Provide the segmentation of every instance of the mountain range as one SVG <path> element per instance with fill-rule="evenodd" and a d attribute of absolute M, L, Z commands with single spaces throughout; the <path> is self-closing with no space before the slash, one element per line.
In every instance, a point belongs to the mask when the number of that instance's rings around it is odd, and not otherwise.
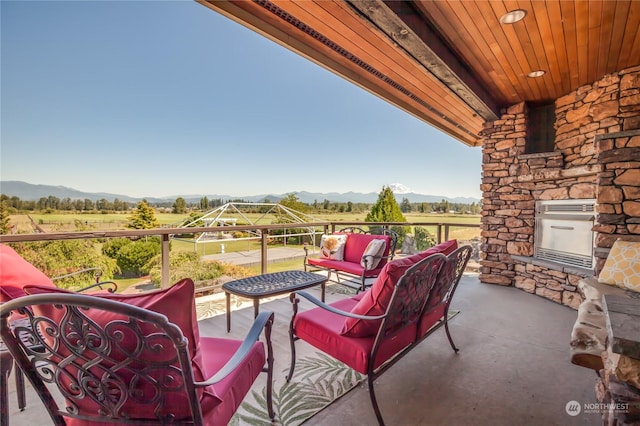
<path fill-rule="evenodd" d="M 93 201 L 104 199 L 111 201 L 115 199 L 135 204 L 143 199 L 117 194 L 99 192 L 93 193 L 85 192 L 62 186 L 32 184 L 20 181 L 0 181 L 0 193 L 10 197 L 16 196 L 25 201 L 36 201 L 44 197 L 53 196 L 60 199 L 69 198 L 73 200 L 78 199 L 89 199 Z M 204 195 L 209 199 L 221 199 L 225 201 L 234 200 L 243 200 L 249 202 L 263 202 L 267 199 L 271 202 L 276 202 L 291 193 L 283 194 L 264 194 L 249 196 L 242 196 L 211 194 L 178 195 L 159 198 L 155 197 L 143 197 L 151 204 L 173 202 L 176 198 L 181 197 L 188 203 L 198 203 Z M 334 202 L 375 203 L 378 197 L 378 192 L 363 193 L 350 192 L 342 193 L 333 192 L 327 193 L 316 193 L 304 191 L 294 192 L 301 202 L 312 204 L 316 201 L 322 203 L 325 199 Z M 426 202 L 431 203 L 446 200 L 452 203 L 461 203 L 466 204 L 479 203 L 480 199 L 469 197 L 456 197 L 452 198 L 439 195 L 424 195 L 411 192 L 405 193 L 393 192 L 399 202 L 405 197 L 412 203 Z"/>

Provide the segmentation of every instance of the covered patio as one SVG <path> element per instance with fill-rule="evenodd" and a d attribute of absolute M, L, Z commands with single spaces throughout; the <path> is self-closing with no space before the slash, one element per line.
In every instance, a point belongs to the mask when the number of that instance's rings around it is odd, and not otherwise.
<path fill-rule="evenodd" d="M 480 425 L 511 424 L 546 425 L 600 424 L 601 414 L 597 411 L 570 416 L 565 409 L 568 402 L 576 401 L 582 406 L 596 403 L 593 387 L 595 380 L 594 372 L 569 364 L 568 342 L 576 311 L 544 299 L 533 297 L 512 287 L 493 286 L 480 283 L 476 273 L 466 273 L 462 279 L 451 306 L 460 312 L 450 322 L 452 335 L 460 351 L 457 355 L 451 350 L 443 330 L 435 333 L 378 380 L 376 387 L 381 410 L 388 424 L 407 425 L 475 424 Z M 359 425 L 376 423 L 365 383 L 361 384 L 304 423 L 310 425 Z M 291 314 L 290 302 L 286 296 L 262 304 L 261 309 L 277 312 L 273 335 L 276 362 L 275 379 L 281 381 L 286 373 L 282 367 L 289 362 L 288 337 L 288 324 Z M 17 408 L 14 384 L 11 379 L 9 399 L 11 425 L 48 424 L 51 420 L 32 388 L 27 383 L 27 408 L 21 412 Z M 230 337 L 242 337 L 253 321 L 253 310 L 247 307 L 233 312 L 233 328 Z M 202 335 L 226 336 L 224 312 L 200 321 Z M 328 290 L 327 301 L 337 300 L 345 295 Z"/>
<path fill-rule="evenodd" d="M 566 409 L 568 403 L 597 404 L 595 392 L 596 375 L 590 370 L 572 365 L 569 360 L 569 339 L 577 308 L 584 298 L 576 286 L 581 277 L 598 274 L 616 238 L 640 242 L 640 1 L 581 1 L 537 2 L 513 1 L 265 1 L 200 1 L 204 6 L 260 33 L 354 83 L 464 143 L 483 150 L 481 273 L 465 275 L 454 299 L 453 308 L 461 311 L 451 322 L 451 332 L 461 351 L 457 356 L 450 349 L 442 332 L 437 332 L 378 381 L 380 408 L 391 424 L 529 424 L 533 425 L 601 424 L 599 409 L 571 416 Z M 591 264 L 584 268 L 539 258 L 536 252 L 536 205 L 538 201 L 594 200 Z M 306 423 L 316 425 L 375 424 L 365 386 L 359 386 Z M 9 396 L 13 424 L 47 424 L 46 413 L 31 391 L 25 412 L 16 410 L 14 393 Z M 287 298 L 263 304 L 276 311 L 275 339 L 286 338 L 289 307 Z M 203 334 L 225 335 L 224 314 L 202 321 Z M 252 317 L 250 309 L 234 313 L 234 333 L 245 330 Z M 276 358 L 288 358 L 287 351 L 278 351 Z"/>

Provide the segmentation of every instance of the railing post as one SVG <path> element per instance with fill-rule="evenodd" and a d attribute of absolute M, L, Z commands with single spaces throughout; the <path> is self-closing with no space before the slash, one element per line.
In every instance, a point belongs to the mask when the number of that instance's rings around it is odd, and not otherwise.
<path fill-rule="evenodd" d="M 267 252 L 268 248 L 267 247 L 268 229 L 261 229 L 261 273 L 266 275 L 267 271 Z"/>
<path fill-rule="evenodd" d="M 161 288 L 165 289 L 169 287 L 170 283 L 170 239 L 168 234 L 163 234 L 162 237 L 161 258 L 162 260 L 161 284 Z"/>
<path fill-rule="evenodd" d="M 437 227 L 437 242 L 439 245 L 442 241 L 442 224 L 438 224 Z"/>
<path fill-rule="evenodd" d="M 448 241 L 449 239 L 449 232 L 450 228 L 449 224 L 445 224 L 445 234 L 444 241 Z"/>

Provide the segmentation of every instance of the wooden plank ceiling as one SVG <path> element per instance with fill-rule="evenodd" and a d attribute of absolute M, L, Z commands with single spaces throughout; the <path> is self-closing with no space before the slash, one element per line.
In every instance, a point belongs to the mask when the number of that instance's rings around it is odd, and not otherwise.
<path fill-rule="evenodd" d="M 640 1 L 578 0 L 446 0 L 395 1 L 369 0 L 304 0 L 239 0 L 235 1 L 197 0 L 204 5 L 258 32 L 399 107 L 468 145 L 477 147 L 481 142 L 479 135 L 485 122 L 497 118 L 503 108 L 523 101 L 536 102 L 552 101 L 583 85 L 592 83 L 607 74 L 640 64 Z M 512 24 L 504 24 L 499 20 L 505 13 L 519 9 L 525 11 L 525 18 Z M 545 71 L 541 77 L 531 78 L 526 75 L 537 70 Z"/>

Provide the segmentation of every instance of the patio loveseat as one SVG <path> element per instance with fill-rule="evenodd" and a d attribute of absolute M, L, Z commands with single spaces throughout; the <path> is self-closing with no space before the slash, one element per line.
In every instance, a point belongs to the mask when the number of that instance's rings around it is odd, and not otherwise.
<path fill-rule="evenodd" d="M 337 280 L 340 284 L 340 277 L 359 278 L 361 282 L 359 291 L 364 291 L 366 287 L 366 279 L 376 278 L 388 261 L 393 259 L 398 235 L 392 230 L 384 229 L 380 235 L 358 228 L 353 227 L 342 229 L 332 234 L 322 235 L 320 247 L 320 257 L 310 257 L 308 246 L 304 247 L 305 251 L 304 264 L 305 271 L 315 271 L 322 270 L 327 271 L 327 279 L 331 279 L 331 274 L 335 273 Z"/>
<path fill-rule="evenodd" d="M 384 424 L 375 396 L 374 383 L 377 378 L 439 328 L 444 325 L 451 348 L 458 353 L 448 329 L 449 308 L 453 295 L 471 254 L 471 246 L 457 247 L 457 242 L 452 240 L 417 254 L 388 262 L 370 289 L 353 297 L 340 300 L 328 305 L 303 291 L 292 293 L 293 315 L 290 325 L 290 333 L 292 357 L 287 381 L 292 380 L 296 361 L 295 341 L 302 340 L 367 376 L 370 397 L 379 425 Z M 300 296 L 319 306 L 299 313 Z"/>

